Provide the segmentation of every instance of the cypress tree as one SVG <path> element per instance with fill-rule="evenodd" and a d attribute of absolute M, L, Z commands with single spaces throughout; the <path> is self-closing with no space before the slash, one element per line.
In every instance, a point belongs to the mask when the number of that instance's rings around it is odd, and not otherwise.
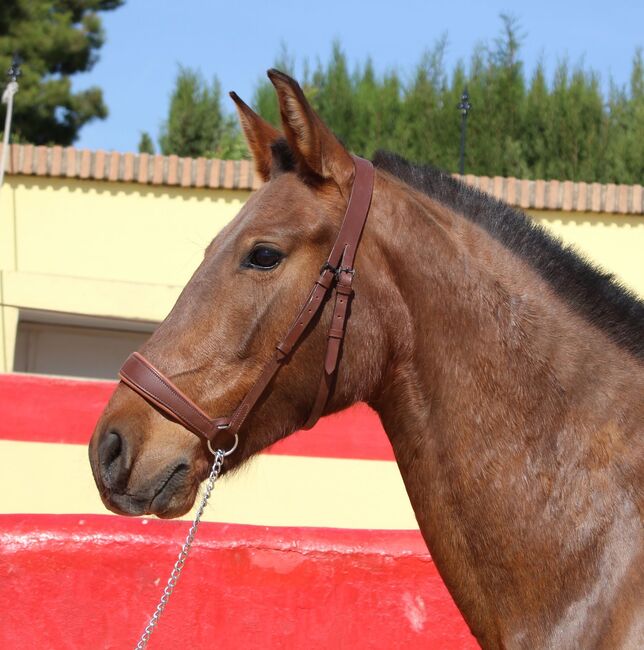
<path fill-rule="evenodd" d="M 461 118 L 457 106 L 464 88 L 468 87 L 472 108 L 469 114 L 465 172 L 479 174 L 611 182 L 641 183 L 644 177 L 644 65 L 641 49 L 635 53 L 629 89 L 613 87 L 605 98 L 597 74 L 580 66 L 571 68 L 566 59 L 558 64 L 549 80 L 542 62 L 537 65 L 527 82 L 520 50 L 523 37 L 517 19 L 503 14 L 500 33 L 490 48 L 483 43 L 475 47 L 467 67 L 460 61 L 448 76 L 443 60 L 448 41 L 445 36 L 424 54 L 407 82 L 396 70 L 378 75 L 370 58 L 350 72 L 346 56 L 337 40 L 326 64 L 320 62 L 311 76 L 305 73 L 303 89 L 321 116 L 350 150 L 370 157 L 377 148 L 391 149 L 417 162 L 430 162 L 453 172 L 458 168 Z M 272 86 L 263 80 L 256 88 L 254 105 L 265 118 L 279 126 L 279 115 Z M 294 75 L 294 63 L 283 48 L 277 66 Z"/>

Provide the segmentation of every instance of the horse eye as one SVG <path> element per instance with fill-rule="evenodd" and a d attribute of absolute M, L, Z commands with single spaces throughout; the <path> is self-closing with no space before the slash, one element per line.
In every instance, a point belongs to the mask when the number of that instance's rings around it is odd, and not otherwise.
<path fill-rule="evenodd" d="M 283 256 L 280 252 L 272 248 L 265 246 L 260 246 L 253 250 L 247 259 L 246 265 L 253 268 L 265 270 L 275 268 L 279 263 Z"/>

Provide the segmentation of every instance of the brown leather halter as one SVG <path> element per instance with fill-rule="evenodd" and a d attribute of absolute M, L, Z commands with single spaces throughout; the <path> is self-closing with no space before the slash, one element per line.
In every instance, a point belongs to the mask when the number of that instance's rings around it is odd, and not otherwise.
<path fill-rule="evenodd" d="M 167 417 L 181 424 L 188 430 L 211 443 L 222 429 L 237 440 L 237 433 L 248 415 L 262 395 L 272 379 L 305 334 L 308 326 L 322 307 L 326 296 L 332 288 L 335 301 L 321 381 L 316 398 L 304 428 L 311 428 L 321 416 L 330 394 L 338 365 L 339 355 L 348 317 L 348 307 L 353 293 L 352 284 L 355 273 L 354 265 L 355 257 L 370 205 L 374 180 L 374 169 L 369 161 L 353 155 L 355 170 L 354 183 L 340 230 L 332 249 L 306 301 L 283 339 L 276 347 L 276 351 L 252 387 L 230 417 L 211 418 L 156 368 L 136 351 L 124 363 L 119 374 L 121 381 L 158 409 Z"/>

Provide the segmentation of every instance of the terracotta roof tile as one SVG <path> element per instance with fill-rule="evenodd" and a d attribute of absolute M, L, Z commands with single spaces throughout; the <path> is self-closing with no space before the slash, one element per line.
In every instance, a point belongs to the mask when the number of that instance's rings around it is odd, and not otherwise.
<path fill-rule="evenodd" d="M 626 185 L 618 185 L 617 198 L 617 212 L 624 214 L 629 213 L 629 201 L 630 187 Z"/>
<path fill-rule="evenodd" d="M 572 181 L 563 181 L 562 186 L 563 192 L 563 196 L 561 206 L 562 210 L 567 211 L 571 211 L 574 201 L 574 185 Z"/>
<path fill-rule="evenodd" d="M 553 180 L 547 183 L 546 194 L 546 209 L 556 210 L 561 209 L 562 205 L 561 200 L 561 183 L 557 180 Z"/>
<path fill-rule="evenodd" d="M 632 213 L 636 214 L 640 214 L 644 213 L 644 194 L 643 189 L 641 185 L 633 185 L 632 188 L 632 196 L 631 209 Z"/>
<path fill-rule="evenodd" d="M 521 188 L 520 193 L 519 206 L 523 208 L 528 208 L 532 206 L 534 202 L 533 197 L 530 196 L 533 190 L 534 182 L 526 179 L 522 179 L 519 183 Z"/>
<path fill-rule="evenodd" d="M 179 174 L 178 175 L 179 160 L 178 156 L 174 155 L 167 156 L 167 175 L 165 180 L 168 185 L 174 185 L 178 184 Z"/>
<path fill-rule="evenodd" d="M 604 204 L 602 207 L 602 212 L 614 212 L 616 207 L 616 184 L 606 184 L 603 189 L 605 189 L 604 196 Z"/>
<path fill-rule="evenodd" d="M 517 179 L 512 177 L 506 179 L 506 191 L 504 200 L 512 205 L 516 204 L 517 192 Z"/>
<path fill-rule="evenodd" d="M 53 146 L 51 152 L 51 164 L 50 175 L 55 177 L 62 175 L 63 150 L 61 146 Z"/>
<path fill-rule="evenodd" d="M 150 155 L 146 153 L 142 153 L 137 157 L 138 163 L 138 169 L 135 173 L 136 175 L 136 179 L 138 183 L 148 183 L 148 164 Z"/>
<path fill-rule="evenodd" d="M 249 190 L 259 188 L 262 183 L 251 162 L 247 160 L 236 161 L 199 158 L 195 159 L 170 156 L 82 150 L 71 147 L 49 147 L 13 144 L 10 148 L 6 172 L 12 175 L 32 175 L 88 179 L 115 182 L 132 182 L 145 184 Z M 467 174 L 462 180 L 467 184 L 516 206 L 535 209 L 601 212 L 644 215 L 644 192 L 641 185 L 621 185 L 549 180 L 531 180 L 499 177 L 475 176 Z"/>
<path fill-rule="evenodd" d="M 190 187 L 194 185 L 193 178 L 193 165 L 194 159 L 190 158 L 181 158 L 181 174 L 180 183 L 182 187 Z"/>
<path fill-rule="evenodd" d="M 164 181 L 167 177 L 167 164 L 168 158 L 160 155 L 154 155 L 152 158 L 152 177 L 151 182 L 155 185 L 159 185 L 164 184 Z"/>
<path fill-rule="evenodd" d="M 573 210 L 582 212 L 587 211 L 587 184 L 583 182 L 576 183 L 577 187 L 575 199 L 573 205 Z"/>
<path fill-rule="evenodd" d="M 222 186 L 225 189 L 233 189 L 234 185 L 234 161 L 226 160 L 227 161 L 222 161 L 224 169 L 223 183 Z"/>
<path fill-rule="evenodd" d="M 496 197 L 502 198 L 503 200 L 504 194 L 503 190 L 504 188 L 504 181 L 503 177 L 495 176 L 492 182 L 492 194 Z"/>
<path fill-rule="evenodd" d="M 221 187 L 220 180 L 220 173 L 221 161 L 217 159 L 209 161 L 210 167 L 210 172 L 208 176 L 208 187 L 215 189 Z"/>
<path fill-rule="evenodd" d="M 206 183 L 206 159 L 202 157 L 196 159 L 195 182 L 195 187 L 204 187 Z"/>
<path fill-rule="evenodd" d="M 63 160 L 64 173 L 66 177 L 75 177 L 77 174 L 77 167 L 76 163 L 77 153 L 78 153 L 76 149 L 72 147 L 66 147 L 64 153 L 64 162 Z"/>
<path fill-rule="evenodd" d="M 85 179 L 89 178 L 91 171 L 92 156 L 89 150 L 81 150 L 80 169 L 78 175 L 81 178 Z"/>
<path fill-rule="evenodd" d="M 106 173 L 107 171 L 107 179 L 112 182 L 116 182 L 121 177 L 122 179 L 123 175 L 121 168 L 123 164 L 123 156 L 121 156 L 115 152 L 113 152 L 108 155 L 107 160 Z"/>
<path fill-rule="evenodd" d="M 545 206 L 545 200 L 546 182 L 543 180 L 535 180 L 535 193 L 534 208 L 539 209 L 543 209 Z"/>
<path fill-rule="evenodd" d="M 34 173 L 33 166 L 34 145 L 24 145 L 23 150 L 23 154 L 21 158 L 21 164 L 20 169 L 21 173 L 26 175 L 30 175 Z"/>
<path fill-rule="evenodd" d="M 98 180 L 102 180 L 106 178 L 105 171 L 105 158 L 106 160 L 105 151 L 99 150 L 94 153 L 94 161 L 93 167 L 91 172 L 92 178 Z"/>

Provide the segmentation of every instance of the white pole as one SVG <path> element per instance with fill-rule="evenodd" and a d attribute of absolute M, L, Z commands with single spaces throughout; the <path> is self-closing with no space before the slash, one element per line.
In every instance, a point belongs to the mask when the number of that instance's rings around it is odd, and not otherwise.
<path fill-rule="evenodd" d="M 2 102 L 7 105 L 3 138 L 3 144 L 2 155 L 0 159 L 0 190 L 2 189 L 6 164 L 8 156 L 9 143 L 9 139 L 13 108 L 13 99 L 19 88 L 17 81 L 13 80 L 8 83 L 8 84 L 2 96 Z"/>

